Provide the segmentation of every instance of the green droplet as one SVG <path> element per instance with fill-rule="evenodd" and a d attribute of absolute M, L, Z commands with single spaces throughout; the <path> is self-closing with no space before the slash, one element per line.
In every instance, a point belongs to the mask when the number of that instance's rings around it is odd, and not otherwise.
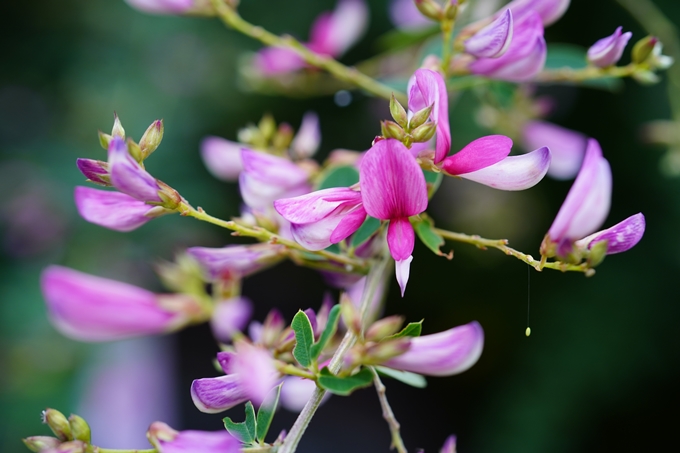
<path fill-rule="evenodd" d="M 531 334 L 531 328 L 529 327 L 527 327 L 525 331 L 526 338 L 527 336 L 528 338 Z"/>

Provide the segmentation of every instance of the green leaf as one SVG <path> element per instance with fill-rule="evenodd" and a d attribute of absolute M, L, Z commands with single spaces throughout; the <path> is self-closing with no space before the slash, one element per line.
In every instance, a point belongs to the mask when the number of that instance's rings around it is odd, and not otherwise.
<path fill-rule="evenodd" d="M 245 406 L 245 425 L 252 439 L 255 439 L 257 430 L 257 424 L 256 417 L 253 405 L 251 401 L 248 401 Z"/>
<path fill-rule="evenodd" d="M 318 190 L 339 187 L 348 187 L 359 182 L 359 173 L 355 167 L 349 166 L 340 166 L 336 167 L 333 167 L 323 174 L 323 178 L 319 184 Z"/>
<path fill-rule="evenodd" d="M 256 430 L 256 437 L 259 442 L 264 442 L 269 429 L 278 404 L 282 383 L 269 392 L 260 406 L 257 413 Z"/>
<path fill-rule="evenodd" d="M 444 238 L 434 231 L 434 227 L 429 219 L 420 217 L 422 218 L 413 222 L 413 226 L 419 238 L 431 251 L 440 256 L 448 256 L 441 251 L 440 248 L 445 243 Z"/>
<path fill-rule="evenodd" d="M 323 388 L 334 394 L 344 396 L 351 394 L 354 390 L 371 385 L 373 378 L 373 374 L 368 368 L 364 368 L 360 371 L 352 376 L 342 377 L 333 375 L 325 366 L 321 371 L 321 372 L 317 382 Z"/>
<path fill-rule="evenodd" d="M 340 254 L 341 252 L 340 246 L 337 244 L 332 244 L 324 250 L 326 250 L 326 251 L 337 254 Z M 316 256 L 318 255 L 309 254 L 309 255 Z"/>
<path fill-rule="evenodd" d="M 223 420 L 226 429 L 232 436 L 236 438 L 240 441 L 245 444 L 249 444 L 253 443 L 255 439 L 251 435 L 247 427 L 245 422 L 237 423 L 233 422 L 229 417 L 225 417 Z"/>
<path fill-rule="evenodd" d="M 515 93 L 517 89 L 517 85 L 507 82 L 499 81 L 495 81 L 490 83 L 488 87 L 489 91 L 495 98 L 500 105 L 505 108 L 508 109 L 512 107 L 514 103 L 515 99 Z"/>
<path fill-rule="evenodd" d="M 586 49 L 580 46 L 565 44 L 551 44 L 548 47 L 545 69 L 559 69 L 566 68 L 581 69 L 587 66 Z M 623 82 L 618 78 L 608 77 L 599 79 L 587 80 L 577 83 L 584 86 L 612 91 L 616 91 L 622 88 Z"/>
<path fill-rule="evenodd" d="M 422 375 L 406 371 L 395 370 L 393 369 L 381 366 L 375 366 L 376 369 L 380 374 L 397 380 L 408 385 L 418 388 L 425 388 L 427 385 L 427 381 Z"/>
<path fill-rule="evenodd" d="M 293 355 L 300 365 L 306 368 L 310 367 L 312 363 L 311 347 L 314 341 L 313 330 L 309 319 L 305 313 L 300 309 L 294 317 L 291 326 L 295 334 L 296 344 L 293 350 Z"/>
<path fill-rule="evenodd" d="M 319 341 L 313 344 L 310 351 L 311 353 L 312 359 L 317 359 L 329 341 L 336 332 L 340 313 L 340 305 L 337 304 L 331 308 L 328 316 L 328 320 L 324 330 L 319 339 Z"/>
<path fill-rule="evenodd" d="M 422 324 L 423 320 L 417 322 L 411 322 L 406 326 L 399 332 L 395 334 L 385 338 L 384 340 L 399 338 L 408 336 L 411 337 L 416 337 L 420 336 L 422 329 Z"/>
<path fill-rule="evenodd" d="M 381 225 L 381 221 L 368 215 L 366 219 L 363 223 L 359 229 L 353 234 L 351 243 L 352 247 L 357 247 L 365 242 L 379 229 Z"/>

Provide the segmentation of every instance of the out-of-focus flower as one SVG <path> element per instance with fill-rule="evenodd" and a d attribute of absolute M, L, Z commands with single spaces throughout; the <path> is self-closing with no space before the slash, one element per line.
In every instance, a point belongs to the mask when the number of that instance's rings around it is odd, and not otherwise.
<path fill-rule="evenodd" d="M 587 54 L 587 58 L 589 62 L 596 66 L 603 68 L 611 66 L 617 63 L 621 57 L 628 42 L 632 36 L 632 32 L 622 33 L 622 27 L 618 27 L 612 35 L 599 40 L 588 49 Z"/>
<path fill-rule="evenodd" d="M 528 149 L 535 149 L 542 146 L 549 147 L 551 154 L 550 166 L 547 174 L 556 179 L 564 180 L 574 178 L 580 169 L 586 149 L 587 137 L 579 132 L 564 128 L 548 122 L 534 120 L 527 123 L 522 130 L 524 146 Z"/>
<path fill-rule="evenodd" d="M 464 46 L 465 52 L 478 58 L 497 58 L 503 55 L 508 49 L 513 37 L 513 17 L 510 9 L 506 9 L 504 13 L 500 14 L 494 21 L 476 33 L 471 37 L 464 41 Z"/>
<path fill-rule="evenodd" d="M 241 442 L 230 434 L 225 430 L 213 432 L 197 431 L 190 430 L 178 432 L 163 422 L 153 422 L 150 427 L 147 434 L 149 440 L 160 453 L 241 453 Z"/>
<path fill-rule="evenodd" d="M 300 128 L 291 143 L 290 149 L 293 156 L 297 158 L 308 158 L 315 154 L 319 147 L 321 139 L 321 134 L 319 126 L 319 119 L 317 114 L 313 112 L 307 112 L 304 116 Z"/>
<path fill-rule="evenodd" d="M 310 32 L 310 41 L 305 44 L 309 49 L 319 54 L 326 55 L 336 58 L 345 53 L 349 47 L 358 41 L 365 32 L 368 22 L 368 8 L 363 0 L 339 0 L 335 10 L 331 12 L 322 13 L 315 21 Z M 273 76 L 290 72 L 303 68 L 306 64 L 300 56 L 290 49 L 277 47 L 270 47 L 264 49 L 257 54 L 254 63 L 259 72 L 266 76 Z"/>
<path fill-rule="evenodd" d="M 246 204 L 253 208 L 271 208 L 274 201 L 280 198 L 290 197 L 307 193 L 312 189 L 308 182 L 309 173 L 285 158 L 254 151 L 242 149 L 241 154 L 243 169 L 239 177 L 239 182 L 241 194 Z"/>
<path fill-rule="evenodd" d="M 317 386 L 314 381 L 295 376 L 286 376 L 283 381 L 283 385 L 281 389 L 280 400 L 281 405 L 286 409 L 293 412 L 300 412 L 311 397 Z M 327 391 L 322 400 L 322 404 L 330 398 L 331 393 Z"/>
<path fill-rule="evenodd" d="M 456 453 L 456 435 L 452 435 L 447 438 L 440 451 L 440 453 Z"/>
<path fill-rule="evenodd" d="M 217 303 L 214 309 L 210 322 L 213 334 L 217 340 L 225 343 L 230 341 L 235 333 L 243 331 L 249 320 L 253 311 L 253 305 L 247 298 L 241 297 L 230 298 Z"/>
<path fill-rule="evenodd" d="M 212 11 L 210 4 L 210 0 L 124 0 L 132 7 L 145 12 L 155 14 L 176 14 L 199 13 L 208 13 Z"/>
<path fill-rule="evenodd" d="M 484 341 L 484 334 L 481 326 L 475 321 L 440 333 L 410 338 L 410 348 L 403 354 L 388 360 L 382 364 L 391 368 L 433 376 L 447 376 L 464 372 L 476 363 L 482 353 Z"/>
<path fill-rule="evenodd" d="M 415 4 L 415 0 L 392 0 L 389 7 L 389 12 L 390 18 L 394 25 L 403 30 L 416 30 L 425 28 L 434 24 L 431 20 L 421 14 Z"/>
<path fill-rule="evenodd" d="M 364 207 L 369 216 L 390 221 L 387 233 L 387 240 L 390 252 L 396 263 L 396 275 L 403 295 L 408 280 L 415 239 L 415 234 L 408 217 L 420 214 L 427 208 L 428 200 L 426 183 L 422 171 L 408 149 L 399 141 L 392 139 L 377 141 L 366 153 L 361 163 L 360 172 L 361 193 Z"/>
<path fill-rule="evenodd" d="M 208 273 L 213 278 L 231 279 L 243 277 L 258 271 L 283 259 L 285 252 L 285 247 L 276 244 L 263 243 L 250 245 L 232 245 L 221 248 L 195 247 L 187 249 L 187 253 L 193 257 Z"/>
<path fill-rule="evenodd" d="M 207 136 L 201 143 L 201 155 L 206 166 L 212 175 L 218 179 L 225 181 L 236 181 L 243 168 L 241 157 L 241 148 L 249 148 L 242 144 L 234 142 L 215 136 Z"/>
<path fill-rule="evenodd" d="M 194 299 L 185 295 L 158 295 L 136 286 L 83 273 L 60 266 L 49 266 L 41 275 L 41 287 L 52 323 L 60 332 L 69 337 L 83 341 L 110 341 L 139 336 L 170 332 L 180 328 L 203 315 L 200 307 Z"/>
<path fill-rule="evenodd" d="M 502 14 L 506 9 L 511 9 L 516 21 L 534 12 L 538 14 L 544 26 L 550 25 L 558 20 L 565 13 L 569 6 L 571 0 L 514 0 L 501 9 L 496 15 Z"/>

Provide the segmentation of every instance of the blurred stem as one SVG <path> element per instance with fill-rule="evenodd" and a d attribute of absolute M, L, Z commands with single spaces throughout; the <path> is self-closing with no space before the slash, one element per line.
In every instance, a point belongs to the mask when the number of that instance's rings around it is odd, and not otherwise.
<path fill-rule="evenodd" d="M 371 94 L 389 100 L 393 92 L 402 103 L 406 103 L 407 99 L 404 93 L 396 92 L 391 88 L 360 72 L 355 68 L 348 67 L 327 56 L 316 54 L 294 38 L 290 36 L 278 36 L 258 26 L 251 24 L 243 19 L 233 7 L 227 4 L 222 0 L 210 0 L 218 16 L 222 22 L 231 28 L 259 41 L 268 46 L 284 47 L 293 51 L 305 60 L 308 64 L 327 71 L 339 79 L 349 82 Z"/>
<path fill-rule="evenodd" d="M 290 252 L 301 252 L 291 254 L 290 258 L 295 262 L 309 267 L 320 268 L 337 272 L 348 272 L 366 274 L 368 271 L 368 264 L 363 260 L 333 253 L 325 250 L 315 251 L 309 251 L 299 244 L 295 242 L 281 237 L 261 227 L 255 226 L 251 227 L 239 224 L 234 221 L 226 221 L 212 216 L 207 213 L 201 208 L 194 208 L 185 201 L 178 206 L 177 210 L 181 215 L 191 217 L 217 225 L 230 230 L 234 231 L 233 235 L 239 236 L 252 237 L 262 242 L 267 242 L 273 244 L 280 244 L 288 248 Z M 317 256 L 326 260 L 342 266 L 343 267 L 324 266 L 323 262 L 305 259 L 304 254 Z"/>
<path fill-rule="evenodd" d="M 551 262 L 545 262 L 543 259 L 539 260 L 534 259 L 531 255 L 528 255 L 507 246 L 508 242 L 506 239 L 488 239 L 482 238 L 476 235 L 470 235 L 434 228 L 433 231 L 446 239 L 475 245 L 479 248 L 484 250 L 489 247 L 497 249 L 503 252 L 507 255 L 513 256 L 540 271 L 544 268 L 559 270 L 563 272 L 571 271 L 578 272 L 582 272 L 587 276 L 594 276 L 595 270 L 589 267 L 587 263 L 577 264 L 570 264 L 557 261 Z"/>
<path fill-rule="evenodd" d="M 441 28 L 443 40 L 442 59 L 441 67 L 444 74 L 448 73 L 453 52 L 452 45 L 452 35 L 455 24 L 455 20 L 451 19 L 444 19 L 441 23 Z"/>
<path fill-rule="evenodd" d="M 680 40 L 678 36 L 677 28 L 651 0 L 616 0 L 620 5 L 630 13 L 632 17 L 638 21 L 645 29 L 649 34 L 657 36 L 664 45 L 666 50 L 666 53 L 674 58 L 676 63 L 668 69 L 668 94 L 674 121 L 680 121 L 680 64 Z"/>
<path fill-rule="evenodd" d="M 319 406 L 326 392 L 323 388 L 316 387 L 313 394 L 302 410 L 280 449 L 278 453 L 294 453 L 306 429 Z M 362 295 L 360 312 L 364 315 L 374 297 L 380 282 L 383 278 L 387 268 L 387 264 L 390 259 L 389 254 L 384 250 L 381 259 L 371 268 L 367 277 L 367 282 Z M 335 374 L 340 370 L 344 356 L 347 352 L 355 343 L 358 337 L 356 333 L 349 329 L 332 357 L 328 367 L 331 373 Z"/>
<path fill-rule="evenodd" d="M 100 453 L 158 453 L 157 449 L 121 449 L 123 450 L 117 449 L 109 449 L 98 447 L 97 446 L 95 452 Z"/>
<path fill-rule="evenodd" d="M 398 453 L 407 453 L 407 449 L 406 449 L 400 434 L 400 425 L 396 418 L 386 397 L 386 389 L 374 367 L 369 367 L 374 376 L 374 383 L 382 409 L 382 413 L 383 417 L 388 423 L 392 438 L 392 448 L 396 448 Z"/>
<path fill-rule="evenodd" d="M 630 63 L 629 65 L 623 66 L 614 66 L 607 68 L 601 68 L 594 66 L 589 66 L 581 69 L 567 68 L 563 68 L 551 70 L 545 70 L 539 73 L 533 81 L 538 82 L 579 82 L 598 79 L 609 78 L 621 78 L 631 76 L 638 68 L 638 64 Z"/>

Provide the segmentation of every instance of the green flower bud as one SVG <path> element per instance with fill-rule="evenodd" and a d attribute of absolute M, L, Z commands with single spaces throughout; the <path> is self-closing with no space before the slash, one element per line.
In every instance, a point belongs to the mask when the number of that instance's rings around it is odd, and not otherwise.
<path fill-rule="evenodd" d="M 652 54 L 655 46 L 659 39 L 650 35 L 638 41 L 634 46 L 632 50 L 631 57 L 633 62 L 637 64 L 641 64 L 646 62 Z"/>
<path fill-rule="evenodd" d="M 258 125 L 260 132 L 265 140 L 267 141 L 271 140 L 273 136 L 276 131 L 276 123 L 272 115 L 268 114 L 265 114 L 260 121 Z"/>
<path fill-rule="evenodd" d="M 53 432 L 60 440 L 65 441 L 73 439 L 70 425 L 66 417 L 60 412 L 54 409 L 47 408 L 42 414 L 43 422 L 48 425 Z"/>
<path fill-rule="evenodd" d="M 428 122 L 424 124 L 413 130 L 411 134 L 415 142 L 426 142 L 431 139 L 434 135 L 436 131 L 436 126 L 433 122 Z"/>
<path fill-rule="evenodd" d="M 455 20 L 457 16 L 458 12 L 458 5 L 452 2 L 447 2 L 447 4 L 444 10 L 444 16 L 449 20 Z"/>
<path fill-rule="evenodd" d="M 408 125 L 408 118 L 407 113 L 403 106 L 399 102 L 396 98 L 392 92 L 389 106 L 391 115 L 396 122 L 403 128 L 406 128 Z"/>
<path fill-rule="evenodd" d="M 294 135 L 294 131 L 292 127 L 287 123 L 281 123 L 279 126 L 277 131 L 272 140 L 272 145 L 275 149 L 280 151 L 287 149 L 290 145 L 293 139 Z"/>
<path fill-rule="evenodd" d="M 418 9 L 424 16 L 436 21 L 441 21 L 443 15 L 443 11 L 440 5 L 436 1 L 432 0 L 415 0 L 415 4 Z"/>
<path fill-rule="evenodd" d="M 98 131 L 98 133 L 100 144 L 105 150 L 107 150 L 111 140 L 112 140 L 112 136 L 108 134 L 106 134 L 100 131 Z"/>
<path fill-rule="evenodd" d="M 117 114 L 114 111 L 114 124 L 113 126 L 111 135 L 115 137 L 116 136 L 118 137 L 125 138 L 125 130 L 124 130 Z"/>
<path fill-rule="evenodd" d="M 153 122 L 147 129 L 139 142 L 139 146 L 141 149 L 142 158 L 145 159 L 157 149 L 162 140 L 164 132 L 164 125 L 162 119 Z"/>
<path fill-rule="evenodd" d="M 143 154 L 141 149 L 139 145 L 130 138 L 128 138 L 127 143 L 128 151 L 129 153 L 135 160 L 141 164 L 143 161 Z"/>
<path fill-rule="evenodd" d="M 381 122 L 381 127 L 382 133 L 385 138 L 393 138 L 402 141 L 406 135 L 403 129 L 397 123 L 390 121 L 386 120 Z"/>
<path fill-rule="evenodd" d="M 72 434 L 72 435 L 75 440 L 79 440 L 88 443 L 91 441 L 91 431 L 89 426 L 87 422 L 81 417 L 75 414 L 71 414 L 68 419 Z"/>
<path fill-rule="evenodd" d="M 379 364 L 385 361 L 405 353 L 410 347 L 411 339 L 407 337 L 401 337 L 403 338 L 398 338 L 381 342 L 370 346 L 366 349 L 363 361 L 364 364 Z"/>
<path fill-rule="evenodd" d="M 23 441 L 27 448 L 34 452 L 38 453 L 45 450 L 58 447 L 62 442 L 58 439 L 53 437 L 45 436 L 34 436 L 23 439 Z"/>
<path fill-rule="evenodd" d="M 421 110 L 415 113 L 409 122 L 409 126 L 410 130 L 414 130 L 426 122 L 430 116 L 432 109 L 432 104 L 424 109 Z"/>
<path fill-rule="evenodd" d="M 377 321 L 367 329 L 365 336 L 366 341 L 379 341 L 388 336 L 397 333 L 403 324 L 404 320 L 404 316 L 393 315 Z"/>

